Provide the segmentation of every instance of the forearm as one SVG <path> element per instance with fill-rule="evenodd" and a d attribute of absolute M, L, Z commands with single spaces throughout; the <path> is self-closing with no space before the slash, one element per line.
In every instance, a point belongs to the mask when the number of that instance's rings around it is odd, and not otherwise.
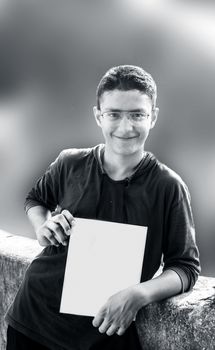
<path fill-rule="evenodd" d="M 30 208 L 27 213 L 28 218 L 34 229 L 34 230 L 36 234 L 38 229 L 50 216 L 51 218 L 51 211 L 46 208 L 42 206 L 35 206 L 31 208 Z"/>
<path fill-rule="evenodd" d="M 161 275 L 155 278 L 145 282 L 143 282 L 135 286 L 136 291 L 139 295 L 138 302 L 139 300 L 139 308 L 146 306 L 150 303 L 171 297 L 180 293 L 182 289 L 182 285 L 181 280 L 177 273 L 174 271 L 169 269 L 164 271 Z"/>

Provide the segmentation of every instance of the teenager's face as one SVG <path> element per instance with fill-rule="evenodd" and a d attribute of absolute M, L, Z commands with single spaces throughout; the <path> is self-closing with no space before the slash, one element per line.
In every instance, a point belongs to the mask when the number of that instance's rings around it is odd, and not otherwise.
<path fill-rule="evenodd" d="M 97 124 L 101 127 L 105 140 L 106 148 L 114 154 L 131 155 L 144 150 L 144 145 L 149 133 L 150 129 L 154 127 L 157 118 L 158 108 L 152 109 L 152 102 L 149 96 L 137 90 L 122 91 L 120 90 L 106 91 L 101 97 L 100 104 L 100 111 L 94 106 L 94 112 Z M 142 112 L 148 115 L 148 117 L 142 121 L 134 122 L 128 118 L 126 113 L 122 112 L 128 112 L 131 111 Z M 113 111 L 121 111 L 122 113 L 122 118 L 116 122 L 109 119 L 102 113 L 106 112 L 110 112 Z"/>

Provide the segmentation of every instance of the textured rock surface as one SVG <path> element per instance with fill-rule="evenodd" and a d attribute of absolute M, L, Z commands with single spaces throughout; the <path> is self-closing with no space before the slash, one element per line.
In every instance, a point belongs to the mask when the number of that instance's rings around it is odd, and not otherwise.
<path fill-rule="evenodd" d="M 215 278 L 199 277 L 199 279 L 191 292 L 180 295 L 158 303 L 150 304 L 139 312 L 136 323 L 143 350 L 215 350 Z"/>
<path fill-rule="evenodd" d="M 16 293 L 21 283 L 26 269 L 33 258 L 41 251 L 41 247 L 39 245 L 36 240 L 31 239 L 23 237 L 11 235 L 12 234 L 0 230 L 0 350 L 5 350 L 6 328 L 6 324 L 4 320 L 4 316 L 9 306 L 13 300 Z"/>
<path fill-rule="evenodd" d="M 193 291 L 179 296 L 174 297 L 159 303 L 150 304 L 139 312 L 136 323 L 143 350 L 215 350 L 215 278 L 200 277 Z M 6 325 L 4 321 L 4 314 L 11 303 L 22 281 L 26 269 L 31 261 L 42 249 L 36 241 L 25 237 L 15 236 L 0 230 L 0 350 L 5 350 Z"/>

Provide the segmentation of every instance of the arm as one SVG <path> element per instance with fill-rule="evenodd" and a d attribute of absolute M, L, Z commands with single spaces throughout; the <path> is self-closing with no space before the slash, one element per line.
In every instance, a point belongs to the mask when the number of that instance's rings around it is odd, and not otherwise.
<path fill-rule="evenodd" d="M 25 210 L 30 221 L 35 231 L 39 244 L 43 246 L 51 245 L 59 246 L 59 244 L 67 245 L 68 237 L 71 233 L 71 229 L 74 222 L 74 218 L 68 210 L 64 210 L 62 211 L 58 204 L 62 195 L 60 188 L 64 178 L 62 169 L 64 152 L 61 152 L 54 162 L 50 164 L 44 175 L 40 177 L 40 178 L 32 189 L 28 194 L 25 203 Z"/>
<path fill-rule="evenodd" d="M 175 271 L 166 269 L 160 276 L 159 276 L 155 278 L 139 284 L 136 287 L 136 288 L 140 295 L 140 308 L 152 302 L 158 301 L 171 297 L 180 293 L 182 288 L 182 284 L 180 279 L 178 275 Z M 141 304 L 141 300 L 146 300 L 147 304 L 143 305 Z"/>
<path fill-rule="evenodd" d="M 93 321 L 94 327 L 99 327 L 99 331 L 108 335 L 112 335 L 116 333 L 121 336 L 135 318 L 138 311 L 143 307 L 152 302 L 158 301 L 180 293 L 182 288 L 181 280 L 178 274 L 172 270 L 165 270 L 161 275 L 151 280 L 135 285 L 117 293 L 110 297 L 104 306 L 99 311 Z"/>
<path fill-rule="evenodd" d="M 200 270 L 199 252 L 196 243 L 195 230 L 189 192 L 186 186 L 180 188 L 179 194 L 176 195 L 177 200 L 174 204 L 169 212 L 164 239 L 163 249 L 164 259 L 164 270 L 171 269 L 177 272 L 182 282 L 182 292 L 192 289 L 198 277 Z"/>
<path fill-rule="evenodd" d="M 192 214 L 188 192 L 184 193 L 181 190 L 179 200 L 177 199 L 169 212 L 164 239 L 164 269 L 162 274 L 158 277 L 128 288 L 110 297 L 105 305 L 99 311 L 93 321 L 94 327 L 99 327 L 99 331 L 103 333 L 106 332 L 109 336 L 115 333 L 122 335 L 135 317 L 139 309 L 152 302 L 161 300 L 178 294 L 182 292 L 187 291 L 192 288 L 196 281 L 200 270 L 198 249 L 195 242 L 195 233 Z"/>
<path fill-rule="evenodd" d="M 34 229 L 35 233 L 37 233 L 38 228 L 48 219 L 51 217 L 51 211 L 48 209 L 42 206 L 37 205 L 37 206 L 32 207 L 28 210 L 27 214 L 28 218 Z"/>
<path fill-rule="evenodd" d="M 48 167 L 45 172 L 37 181 L 33 187 L 29 192 L 26 197 L 24 205 L 24 209 L 27 214 L 30 208 L 38 206 L 44 207 L 44 210 L 40 209 L 40 211 L 36 213 L 43 216 L 45 208 L 52 212 L 55 210 L 59 203 L 62 195 L 62 186 L 64 183 L 64 173 L 63 169 L 64 159 L 64 150 L 58 156 Z"/>

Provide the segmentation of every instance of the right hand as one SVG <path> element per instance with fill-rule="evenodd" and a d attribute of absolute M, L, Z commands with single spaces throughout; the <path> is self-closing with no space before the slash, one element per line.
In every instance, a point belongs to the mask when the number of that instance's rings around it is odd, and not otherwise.
<path fill-rule="evenodd" d="M 51 245 L 59 246 L 61 244 L 65 246 L 68 244 L 68 239 L 72 232 L 72 226 L 74 226 L 74 219 L 73 215 L 67 210 L 65 209 L 60 213 L 54 214 L 43 223 L 36 231 L 37 238 L 40 245 L 44 246 Z"/>

